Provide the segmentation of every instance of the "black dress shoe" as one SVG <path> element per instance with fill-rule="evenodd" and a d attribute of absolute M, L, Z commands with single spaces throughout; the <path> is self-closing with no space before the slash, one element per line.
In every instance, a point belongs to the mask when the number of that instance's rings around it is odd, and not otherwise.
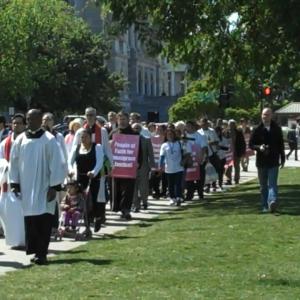
<path fill-rule="evenodd" d="M 94 226 L 94 232 L 98 232 L 101 228 L 101 218 L 96 218 Z"/>
<path fill-rule="evenodd" d="M 130 220 L 132 219 L 131 215 L 132 214 L 128 213 L 125 215 L 125 219 L 129 221 Z"/>
<path fill-rule="evenodd" d="M 35 263 L 35 262 L 38 258 L 35 256 L 31 258 L 30 261 L 31 263 Z"/>
<path fill-rule="evenodd" d="M 147 204 L 144 204 L 143 207 L 144 210 L 147 210 L 148 206 Z"/>
<path fill-rule="evenodd" d="M 48 263 L 47 258 L 45 257 L 36 257 L 36 259 L 34 261 L 35 264 L 38 265 L 47 265 Z"/>

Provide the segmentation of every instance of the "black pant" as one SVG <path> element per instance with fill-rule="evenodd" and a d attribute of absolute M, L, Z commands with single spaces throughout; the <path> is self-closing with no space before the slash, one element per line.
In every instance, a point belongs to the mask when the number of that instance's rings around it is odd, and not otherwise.
<path fill-rule="evenodd" d="M 88 204 L 88 210 L 87 208 L 89 220 L 91 220 L 94 218 L 102 217 L 105 216 L 105 205 L 106 204 L 97 202 L 98 193 L 99 193 L 100 184 L 100 180 L 99 178 L 95 178 L 91 180 L 90 187 L 91 201 L 90 206 L 90 208 Z M 85 176 L 79 176 L 79 182 L 81 185 L 83 190 L 87 190 L 86 189 L 88 185 L 89 181 L 88 177 L 84 175 Z"/>
<path fill-rule="evenodd" d="M 47 213 L 44 214 L 35 216 L 25 216 L 24 220 L 25 224 L 25 234 L 26 250 L 26 254 L 34 254 L 40 258 L 45 258 L 48 252 L 49 242 L 50 244 L 51 231 L 52 227 L 53 215 Z"/>
<path fill-rule="evenodd" d="M 169 190 L 169 194 L 170 198 L 174 199 L 175 198 L 182 198 L 182 183 L 183 173 L 185 172 L 179 172 L 175 173 L 167 174 L 168 186 Z"/>
<path fill-rule="evenodd" d="M 135 179 L 127 178 L 114 178 L 114 193 L 113 206 L 112 210 L 116 212 L 121 211 L 124 213 L 129 213 L 131 209 L 132 205 L 134 192 L 135 184 Z"/>
<path fill-rule="evenodd" d="M 161 196 L 166 196 L 167 192 L 167 188 L 168 184 L 166 173 L 164 172 L 160 175 L 159 176 L 157 172 L 153 172 L 151 175 L 150 184 L 150 189 L 151 187 L 154 192 L 156 197 L 157 196 L 163 195 Z M 160 182 L 161 183 L 161 187 L 162 189 L 160 193 Z"/>
<path fill-rule="evenodd" d="M 186 200 L 192 200 L 194 196 L 194 192 L 196 188 L 196 186 L 199 181 L 199 179 L 196 184 L 195 181 L 186 181 L 185 183 L 186 191 L 187 189 L 186 196 Z"/>
<path fill-rule="evenodd" d="M 149 185 L 149 189 L 152 190 L 152 195 L 158 197 L 160 196 L 160 184 L 161 176 L 159 172 L 155 171 L 150 173 L 152 174 L 151 175 Z"/>
<path fill-rule="evenodd" d="M 298 152 L 297 154 L 298 148 L 297 150 L 298 146 L 297 143 L 289 143 L 289 146 L 290 150 L 288 154 L 287 153 L 287 158 L 289 158 L 289 156 L 293 153 L 291 152 L 295 151 L 295 160 L 298 160 Z"/>
<path fill-rule="evenodd" d="M 199 197 L 202 198 L 203 198 L 203 192 L 205 183 L 206 171 L 206 165 L 207 163 L 205 162 L 201 164 L 200 165 L 200 179 L 198 183 L 197 181 L 198 187 L 197 185 Z"/>
<path fill-rule="evenodd" d="M 223 184 L 223 179 L 225 171 L 226 159 L 227 158 L 225 158 L 221 160 L 221 169 L 219 175 L 218 173 L 219 177 L 219 185 L 221 189 Z"/>

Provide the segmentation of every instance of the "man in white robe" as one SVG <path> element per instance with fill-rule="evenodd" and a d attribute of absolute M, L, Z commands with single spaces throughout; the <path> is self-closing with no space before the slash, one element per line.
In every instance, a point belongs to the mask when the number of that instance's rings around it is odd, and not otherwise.
<path fill-rule="evenodd" d="M 21 193 L 23 213 L 24 213 L 25 225 L 26 254 L 36 254 L 31 260 L 34 264 L 42 265 L 47 263 L 47 254 L 51 233 L 52 221 L 55 208 L 55 203 L 56 191 L 60 190 L 61 185 L 66 175 L 63 159 L 58 145 L 54 137 L 50 133 L 45 131 L 41 128 L 42 120 L 42 114 L 40 110 L 34 109 L 28 111 L 26 118 L 27 120 L 28 128 L 25 132 L 18 136 L 12 147 L 9 173 L 11 189 L 16 194 Z"/>
<path fill-rule="evenodd" d="M 42 121 L 42 128 L 47 131 L 51 133 L 55 138 L 59 147 L 65 163 L 66 175 L 68 172 L 68 157 L 67 150 L 64 138 L 64 136 L 60 133 L 55 130 L 54 129 L 54 116 L 51 112 L 47 112 L 43 114 Z M 57 194 L 56 198 L 56 202 L 55 213 L 53 217 L 52 232 L 54 233 L 58 230 L 59 224 L 59 215 L 60 217 L 59 207 L 61 202 L 65 195 L 65 191 L 61 191 Z"/>
<path fill-rule="evenodd" d="M 19 250 L 23 250 L 25 243 L 24 218 L 20 201 L 15 199 L 9 189 L 7 179 L 8 175 L 8 171 L 5 171 L 5 180 L 1 186 L 1 190 L 0 203 L 1 205 L 0 218 L 4 225 L 5 232 L 5 236 L 6 244 L 12 247 L 12 249 Z M 16 138 L 20 134 L 25 130 L 26 124 L 26 120 L 24 114 L 15 114 L 12 118 L 12 133 L 7 137 L 0 143 L 0 159 L 4 159 L 7 163 L 7 166 L 10 159 L 10 154 L 12 145 Z"/>

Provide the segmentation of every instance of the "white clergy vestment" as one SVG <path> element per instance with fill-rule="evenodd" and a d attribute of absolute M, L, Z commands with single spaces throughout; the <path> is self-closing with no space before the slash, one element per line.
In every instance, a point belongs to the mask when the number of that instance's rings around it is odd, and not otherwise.
<path fill-rule="evenodd" d="M 54 136 L 48 132 L 44 132 L 40 138 L 28 138 L 25 133 L 20 134 L 15 141 L 12 148 L 11 153 L 9 172 L 10 183 L 20 184 L 22 205 L 24 216 L 33 216 L 47 213 L 54 214 L 56 201 L 47 202 L 47 194 L 49 187 L 57 186 L 63 182 L 66 175 L 66 170 L 63 157 Z"/>

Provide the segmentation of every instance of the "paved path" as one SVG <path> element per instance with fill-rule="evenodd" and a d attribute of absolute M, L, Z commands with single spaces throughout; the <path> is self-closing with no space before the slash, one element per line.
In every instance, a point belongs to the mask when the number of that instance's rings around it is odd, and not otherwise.
<path fill-rule="evenodd" d="M 150 196 L 148 210 L 142 211 L 139 213 L 132 213 L 133 220 L 128 222 L 120 220 L 119 214 L 108 211 L 107 214 L 107 222 L 105 227 L 101 228 L 100 232 L 92 236 L 101 239 L 105 235 L 113 235 L 119 231 L 124 230 L 130 225 L 136 224 L 144 220 L 157 217 L 163 213 L 168 213 L 178 208 L 169 205 L 167 199 L 153 200 Z M 12 250 L 5 245 L 5 241 L 2 237 L 0 240 L 0 275 L 2 275 L 9 271 L 15 270 L 21 268 L 30 264 L 30 256 L 26 256 L 25 252 L 21 251 Z M 86 241 L 75 241 L 72 239 L 65 238 L 61 241 L 51 241 L 49 249 L 50 255 L 54 255 L 57 253 L 70 250 L 87 243 Z M 241 172 L 241 183 L 242 183 L 257 177 L 256 169 L 254 165 L 254 160 L 252 157 L 250 163 L 248 172 Z M 290 167 L 300 167 L 300 162 L 296 162 L 292 160 L 288 160 L 286 165 Z M 183 207 L 189 204 L 187 203 L 183 203 Z"/>

